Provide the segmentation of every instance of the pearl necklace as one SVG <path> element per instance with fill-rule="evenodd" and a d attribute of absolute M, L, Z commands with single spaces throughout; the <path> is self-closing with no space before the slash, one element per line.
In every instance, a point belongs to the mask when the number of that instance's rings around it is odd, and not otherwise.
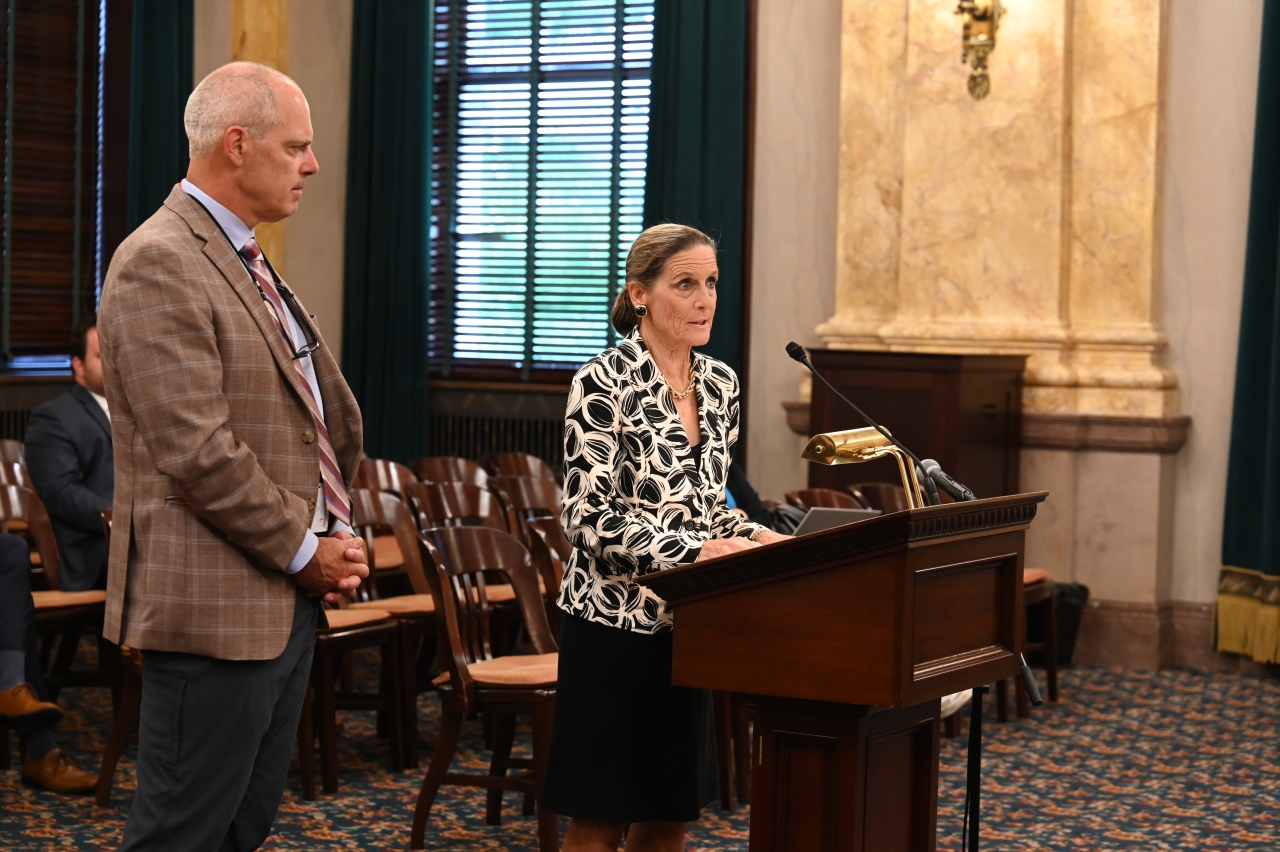
<path fill-rule="evenodd" d="M 689 396 L 693 391 L 695 386 L 695 376 L 694 365 L 691 358 L 688 377 L 688 386 L 684 392 L 677 393 L 664 374 L 663 379 L 669 390 L 674 400 L 678 401 L 683 400 Z"/>

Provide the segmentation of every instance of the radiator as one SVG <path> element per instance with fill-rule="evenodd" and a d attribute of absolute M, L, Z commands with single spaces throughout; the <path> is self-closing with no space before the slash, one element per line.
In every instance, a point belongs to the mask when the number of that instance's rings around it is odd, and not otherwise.
<path fill-rule="evenodd" d="M 449 455 L 478 460 L 490 453 L 508 451 L 520 451 L 539 457 L 556 469 L 560 468 L 563 458 L 563 420 L 445 415 L 438 414 L 430 417 L 428 437 L 430 455 Z"/>

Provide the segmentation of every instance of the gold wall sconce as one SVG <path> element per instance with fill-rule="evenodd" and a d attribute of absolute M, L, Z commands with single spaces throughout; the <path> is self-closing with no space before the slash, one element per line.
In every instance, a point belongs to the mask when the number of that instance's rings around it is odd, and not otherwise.
<path fill-rule="evenodd" d="M 996 35 L 1000 18 L 1005 10 L 999 0 L 961 0 L 954 13 L 962 17 L 963 24 L 962 43 L 962 62 L 972 67 L 967 86 L 969 92 L 975 100 L 982 100 L 990 92 L 990 81 L 987 70 L 987 58 L 996 45 Z"/>

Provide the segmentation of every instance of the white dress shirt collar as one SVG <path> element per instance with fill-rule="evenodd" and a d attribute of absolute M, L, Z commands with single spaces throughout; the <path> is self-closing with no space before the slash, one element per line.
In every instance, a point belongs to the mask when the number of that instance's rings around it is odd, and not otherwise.
<path fill-rule="evenodd" d="M 89 392 L 94 399 L 99 405 L 110 420 L 110 412 L 107 399 L 104 396 L 90 390 Z"/>
<path fill-rule="evenodd" d="M 212 216 L 231 242 L 233 249 L 239 252 L 254 234 L 252 230 L 240 220 L 237 216 L 187 179 L 183 179 L 180 184 L 183 190 L 202 204 Z"/>

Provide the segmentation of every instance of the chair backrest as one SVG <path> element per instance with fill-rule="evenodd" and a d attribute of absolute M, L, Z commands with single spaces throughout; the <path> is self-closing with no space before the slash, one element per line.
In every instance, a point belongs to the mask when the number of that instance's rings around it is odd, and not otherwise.
<path fill-rule="evenodd" d="M 485 457 L 484 463 L 493 475 L 520 476 L 533 476 L 545 478 L 554 481 L 559 481 L 555 470 L 543 460 L 527 453 L 513 451 L 493 453 Z"/>
<path fill-rule="evenodd" d="M 374 538 L 385 531 L 393 535 L 404 560 L 404 570 L 415 594 L 431 594 L 418 546 L 416 522 L 406 503 L 393 494 L 368 488 L 354 488 L 349 491 L 352 503 L 352 527 L 365 539 L 366 551 L 371 566 L 375 563 Z M 367 581 L 361 584 L 361 599 L 370 600 L 377 598 L 376 582 L 372 573 Z"/>
<path fill-rule="evenodd" d="M 529 553 L 515 537 L 501 531 L 478 527 L 441 527 L 423 531 L 419 536 L 420 550 L 434 599 L 442 639 L 448 646 L 443 656 L 452 682 L 463 696 L 466 713 L 478 710 L 476 690 L 467 668 L 468 664 L 492 658 L 490 628 L 492 609 L 487 597 L 486 572 L 501 572 L 509 578 L 522 614 L 529 639 L 536 654 L 551 653 L 557 650 L 538 588 L 536 571 Z"/>
<path fill-rule="evenodd" d="M 564 535 L 558 518 L 543 516 L 525 520 L 526 536 L 530 553 L 542 579 L 548 600 L 554 602 L 558 595 L 564 572 L 564 567 L 572 551 L 572 546 Z"/>
<path fill-rule="evenodd" d="M 483 526 L 508 532 L 510 528 L 508 515 L 493 492 L 470 483 L 452 482 L 419 482 L 406 485 L 406 499 L 415 517 L 419 529 L 450 526 Z"/>
<path fill-rule="evenodd" d="M 480 464 L 464 458 L 452 456 L 433 456 L 417 458 L 410 462 L 410 467 L 422 482 L 463 482 L 483 487 L 487 484 L 488 474 Z"/>
<path fill-rule="evenodd" d="M 827 488 L 809 488 L 788 492 L 785 496 L 786 502 L 803 510 L 815 508 L 841 508 L 862 509 L 870 508 L 850 494 Z"/>
<path fill-rule="evenodd" d="M 25 446 L 23 442 L 11 439 L 0 439 L 0 462 L 16 463 L 25 466 Z"/>
<path fill-rule="evenodd" d="M 15 485 L 34 490 L 34 486 L 30 478 L 28 470 L 24 463 L 0 459 L 0 485 Z"/>
<path fill-rule="evenodd" d="M 905 490 L 899 484 L 880 482 L 869 482 L 856 484 L 849 486 L 850 493 L 863 500 L 871 509 L 877 509 L 886 514 L 893 512 L 904 511 L 909 508 Z"/>
<path fill-rule="evenodd" d="M 360 463 L 357 473 L 350 486 L 390 492 L 402 497 L 404 486 L 409 483 L 417 481 L 417 476 L 406 466 L 390 460 L 363 458 Z"/>
<path fill-rule="evenodd" d="M 60 589 L 60 556 L 52 526 L 46 508 L 34 491 L 17 485 L 0 485 L 0 532 L 7 532 L 9 522 L 16 520 L 24 522 L 27 526 L 27 531 L 39 554 L 44 576 L 49 588 L 56 591 Z"/>
<path fill-rule="evenodd" d="M 525 475 L 495 475 L 489 479 L 490 489 L 496 491 L 503 499 L 507 506 L 521 518 L 550 514 L 558 517 L 561 511 L 562 499 L 562 490 L 554 480 L 541 477 Z"/>

